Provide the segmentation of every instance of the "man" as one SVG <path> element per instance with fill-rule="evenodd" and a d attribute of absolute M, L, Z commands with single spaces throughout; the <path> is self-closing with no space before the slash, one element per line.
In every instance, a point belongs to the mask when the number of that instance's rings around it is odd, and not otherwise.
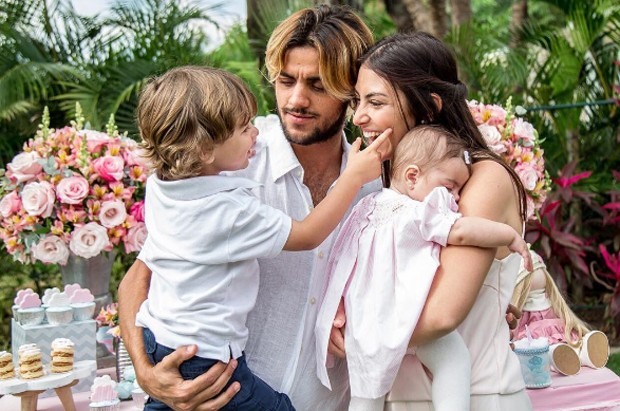
<path fill-rule="evenodd" d="M 285 212 L 295 219 L 303 219 L 313 207 L 322 200 L 341 172 L 348 148 L 343 132 L 348 101 L 353 97 L 357 60 L 372 42 L 372 34 L 359 17 L 346 8 L 320 6 L 302 10 L 290 16 L 275 29 L 267 46 L 266 65 L 270 79 L 275 87 L 278 115 L 257 119 L 256 124 L 260 131 L 255 155 L 249 167 L 240 174 L 264 184 L 256 194 L 262 201 Z M 310 252 L 285 252 L 275 259 L 259 260 L 261 274 L 259 294 L 255 308 L 248 317 L 250 335 L 246 350 L 249 367 L 274 389 L 288 394 L 297 410 L 330 410 L 345 409 L 348 401 L 346 367 L 343 362 L 338 362 L 332 370 L 333 392 L 322 386 L 316 376 L 314 327 L 324 284 L 328 254 L 334 237 L 334 233 L 322 245 Z M 238 389 L 238 383 L 233 383 L 221 394 L 236 364 L 234 360 L 215 367 L 206 374 L 192 381 L 183 381 L 178 374 L 178 365 L 195 354 L 195 347 L 181 347 L 154 368 L 145 353 L 141 329 L 134 326 L 136 313 L 147 295 L 151 272 L 138 259 L 124 278 L 119 288 L 121 326 L 125 343 L 134 363 L 140 384 L 150 394 L 177 410 L 196 409 L 217 409 L 226 404 Z M 358 198 L 381 187 L 378 181 L 361 189 Z"/>

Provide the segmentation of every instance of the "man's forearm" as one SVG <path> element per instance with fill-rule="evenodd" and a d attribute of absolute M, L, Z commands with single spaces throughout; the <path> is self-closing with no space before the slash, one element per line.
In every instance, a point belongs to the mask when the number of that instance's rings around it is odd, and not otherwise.
<path fill-rule="evenodd" d="M 135 367 L 136 374 L 138 377 L 152 366 L 145 352 L 142 328 L 136 326 L 135 323 L 136 316 L 142 303 L 147 297 L 150 284 L 151 272 L 143 262 L 137 259 L 127 272 L 120 284 L 118 289 L 119 311 L 119 319 L 121 332 L 124 343 Z"/>

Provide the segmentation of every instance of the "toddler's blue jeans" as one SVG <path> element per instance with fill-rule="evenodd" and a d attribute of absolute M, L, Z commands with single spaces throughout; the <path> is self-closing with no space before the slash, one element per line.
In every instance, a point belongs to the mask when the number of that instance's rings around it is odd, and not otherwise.
<path fill-rule="evenodd" d="M 223 390 L 227 388 L 232 382 L 237 381 L 241 384 L 241 389 L 221 411 L 295 411 L 288 396 L 277 392 L 250 371 L 245 360 L 245 355 L 237 358 L 238 366 L 234 371 L 232 377 Z M 201 358 L 196 356 L 181 364 L 179 371 L 184 380 L 191 380 L 208 371 L 219 360 Z M 152 332 L 144 327 L 143 332 L 146 352 L 151 362 L 156 365 L 166 356 L 172 353 L 174 349 L 158 344 Z M 167 405 L 153 398 L 149 397 L 144 409 L 150 411 L 171 410 Z"/>

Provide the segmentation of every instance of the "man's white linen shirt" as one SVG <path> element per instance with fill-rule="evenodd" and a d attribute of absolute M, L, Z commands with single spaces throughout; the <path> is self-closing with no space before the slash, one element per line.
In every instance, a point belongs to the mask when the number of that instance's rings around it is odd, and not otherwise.
<path fill-rule="evenodd" d="M 172 348 L 193 343 L 198 346 L 198 356 L 228 362 L 231 355 L 236 358 L 242 355 L 248 336 L 246 321 L 248 312 L 254 307 L 259 285 L 258 257 L 274 257 L 280 253 L 289 236 L 292 222 L 289 216 L 260 202 L 249 190 L 260 184 L 244 178 L 219 175 L 198 177 L 172 181 L 162 181 L 152 174 L 146 186 L 145 222 L 149 234 L 139 256 L 153 272 L 147 300 L 143 303 L 137 315 L 136 325 L 150 328 L 159 344 Z"/>
<path fill-rule="evenodd" d="M 348 378 L 344 361 L 337 364 L 335 368 L 330 370 L 333 392 L 321 384 L 316 375 L 315 343 L 314 330 L 318 311 L 327 281 L 326 264 L 337 229 L 321 245 L 312 251 L 296 252 L 282 252 L 278 257 L 270 259 L 259 258 L 260 274 L 260 287 L 255 307 L 248 315 L 248 326 L 250 334 L 246 349 L 247 358 L 250 369 L 272 387 L 289 395 L 294 406 L 300 410 L 335 410 L 346 409 L 348 405 Z M 309 188 L 303 184 L 304 171 L 283 133 L 278 116 L 271 115 L 255 119 L 255 124 L 260 131 L 256 147 L 256 155 L 251 159 L 249 168 L 235 174 L 247 177 L 262 184 L 253 191 L 262 202 L 280 210 L 298 221 L 304 219 L 314 207 Z M 381 183 L 378 179 L 362 187 L 355 201 L 370 193 L 381 189 Z M 342 134 L 343 153 L 341 171 L 344 170 L 350 146 Z"/>

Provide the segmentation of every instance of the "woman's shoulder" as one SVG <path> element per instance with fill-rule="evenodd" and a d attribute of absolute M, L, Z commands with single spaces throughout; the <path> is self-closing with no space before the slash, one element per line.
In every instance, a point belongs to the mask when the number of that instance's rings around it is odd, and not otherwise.
<path fill-rule="evenodd" d="M 469 186 L 475 186 L 479 185 L 491 189 L 494 187 L 501 190 L 512 187 L 513 183 L 510 175 L 505 166 L 496 161 L 490 160 L 481 160 L 472 165 L 472 174 L 466 185 Z"/>
<path fill-rule="evenodd" d="M 459 203 L 460 211 L 465 215 L 486 217 L 498 221 L 504 221 L 506 217 L 505 213 L 518 212 L 518 207 L 517 194 L 513 182 L 509 173 L 504 166 L 492 160 L 483 160 L 476 163 L 472 166 L 472 174 L 462 191 Z M 514 210 L 509 206 L 510 204 L 514 204 Z"/>

